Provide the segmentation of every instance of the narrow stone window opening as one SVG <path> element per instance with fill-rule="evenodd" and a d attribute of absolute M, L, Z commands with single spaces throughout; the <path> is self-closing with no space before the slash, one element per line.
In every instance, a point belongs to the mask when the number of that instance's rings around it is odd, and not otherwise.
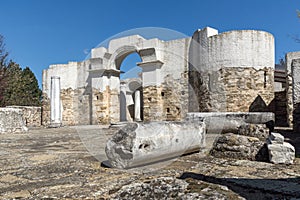
<path fill-rule="evenodd" d="M 170 108 L 165 109 L 167 110 L 167 113 L 170 113 Z"/>
<path fill-rule="evenodd" d="M 161 96 L 165 96 L 165 93 L 163 92 L 161 92 Z"/>
<path fill-rule="evenodd" d="M 99 96 L 97 94 L 96 99 L 97 100 L 99 100 Z"/>
<path fill-rule="evenodd" d="M 264 71 L 264 88 L 266 88 L 267 84 L 267 73 L 268 72 Z"/>

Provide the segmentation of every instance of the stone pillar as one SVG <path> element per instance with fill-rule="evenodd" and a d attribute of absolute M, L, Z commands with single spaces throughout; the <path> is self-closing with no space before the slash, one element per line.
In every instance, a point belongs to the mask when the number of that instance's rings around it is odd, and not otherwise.
<path fill-rule="evenodd" d="M 52 76 L 51 79 L 50 99 L 50 127 L 60 127 L 62 122 L 61 102 L 60 95 L 60 77 L 54 76 Z"/>
<path fill-rule="evenodd" d="M 121 83 L 120 88 L 120 121 L 127 121 L 127 109 L 126 94 L 126 85 Z"/>
<path fill-rule="evenodd" d="M 300 131 L 300 59 L 294 59 L 292 62 L 292 71 L 293 89 L 293 126 L 294 132 L 296 132 Z"/>
<path fill-rule="evenodd" d="M 134 120 L 137 121 L 141 121 L 141 106 L 140 91 L 138 90 L 136 90 L 134 94 L 135 94 L 135 100 L 134 109 L 135 107 L 134 112 Z"/>

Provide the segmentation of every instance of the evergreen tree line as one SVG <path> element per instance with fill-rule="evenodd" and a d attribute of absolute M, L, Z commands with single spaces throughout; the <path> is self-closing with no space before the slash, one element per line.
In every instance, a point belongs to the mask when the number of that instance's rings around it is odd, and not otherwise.
<path fill-rule="evenodd" d="M 11 60 L 7 62 L 8 54 L 5 48 L 4 37 L 0 34 L 0 107 L 10 106 L 14 105 L 15 106 L 41 106 L 41 97 L 42 93 L 38 86 L 38 82 L 34 74 L 29 67 L 22 69 L 19 64 Z"/>

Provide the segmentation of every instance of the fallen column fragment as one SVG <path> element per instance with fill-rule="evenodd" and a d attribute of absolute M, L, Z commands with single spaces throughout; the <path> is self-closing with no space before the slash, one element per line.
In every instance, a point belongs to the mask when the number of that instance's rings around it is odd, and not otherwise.
<path fill-rule="evenodd" d="M 121 129 L 107 142 L 105 151 L 111 165 L 117 168 L 128 168 L 145 165 L 156 162 L 176 157 L 186 153 L 194 152 L 200 150 L 201 147 L 205 147 L 205 123 L 198 121 L 200 122 L 162 122 L 140 123 L 129 123 Z"/>

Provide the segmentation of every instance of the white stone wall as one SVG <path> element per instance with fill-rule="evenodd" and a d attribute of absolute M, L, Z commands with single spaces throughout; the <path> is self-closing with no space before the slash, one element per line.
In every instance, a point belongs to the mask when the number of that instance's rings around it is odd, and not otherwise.
<path fill-rule="evenodd" d="M 265 67 L 274 68 L 274 51 L 275 53 L 274 44 L 274 40 L 273 36 L 269 33 L 262 31 L 248 30 L 232 31 L 210 36 L 207 38 L 204 36 L 209 35 L 207 32 L 209 30 L 204 29 L 196 32 L 193 37 L 199 40 L 197 45 L 194 48 L 199 50 L 195 56 L 199 57 L 198 63 L 196 65 L 199 70 L 212 70 L 214 71 L 219 69 L 222 67 L 253 67 L 257 69 L 261 69 Z"/>

